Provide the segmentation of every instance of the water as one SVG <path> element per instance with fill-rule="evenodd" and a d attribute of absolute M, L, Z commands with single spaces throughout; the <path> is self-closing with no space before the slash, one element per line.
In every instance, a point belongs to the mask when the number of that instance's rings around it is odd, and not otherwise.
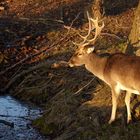
<path fill-rule="evenodd" d="M 33 106 L 22 103 L 16 100 L 10 96 L 0 96 L 0 140 L 44 140 L 44 138 L 34 129 L 30 126 L 32 120 L 40 116 L 41 112 L 41 109 Z M 8 122 L 8 124 L 5 124 L 5 122 Z M 4 120 L 4 124 L 3 122 Z"/>

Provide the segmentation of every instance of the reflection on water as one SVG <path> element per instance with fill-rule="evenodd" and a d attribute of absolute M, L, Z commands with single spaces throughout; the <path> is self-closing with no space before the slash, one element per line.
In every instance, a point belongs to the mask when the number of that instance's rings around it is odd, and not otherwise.
<path fill-rule="evenodd" d="M 0 96 L 0 120 L 4 120 L 10 122 L 10 123 L 14 123 L 14 127 L 12 128 L 9 126 L 2 123 L 0 123 L 0 140 L 43 140 L 43 136 L 42 138 L 37 131 L 32 128 L 29 124 L 32 122 L 30 121 L 40 116 L 41 111 L 39 108 L 31 106 L 31 105 L 24 104 L 20 102 L 19 102 L 10 96 Z"/>

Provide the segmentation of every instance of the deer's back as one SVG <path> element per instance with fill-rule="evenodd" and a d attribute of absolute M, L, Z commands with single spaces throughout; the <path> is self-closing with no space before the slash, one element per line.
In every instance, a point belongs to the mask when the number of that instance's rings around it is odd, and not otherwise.
<path fill-rule="evenodd" d="M 118 84 L 118 83 L 125 87 L 131 88 L 132 89 L 136 89 L 140 91 L 140 57 L 136 56 L 130 56 L 123 54 L 114 54 L 109 57 L 106 63 L 106 65 L 104 71 L 104 76 L 107 82 L 108 83 L 114 85 Z"/>

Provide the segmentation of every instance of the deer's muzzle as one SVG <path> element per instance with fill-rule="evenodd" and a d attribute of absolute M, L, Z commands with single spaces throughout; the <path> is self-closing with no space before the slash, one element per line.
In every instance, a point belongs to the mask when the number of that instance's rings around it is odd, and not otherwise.
<path fill-rule="evenodd" d="M 70 59 L 68 63 L 70 67 L 74 67 L 73 61 L 71 60 Z"/>

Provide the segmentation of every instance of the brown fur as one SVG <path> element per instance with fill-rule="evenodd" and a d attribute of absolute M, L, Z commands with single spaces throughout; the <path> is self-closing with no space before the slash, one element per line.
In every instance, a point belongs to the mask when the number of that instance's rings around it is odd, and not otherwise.
<path fill-rule="evenodd" d="M 130 88 L 136 89 L 140 91 L 140 61 L 140 57 L 136 56 L 129 56 L 121 53 L 117 53 L 110 56 L 107 60 L 104 70 L 104 76 L 107 82 L 113 84 L 113 83 L 116 84 L 115 81 L 120 81 L 120 83 L 121 83 L 127 87 Z"/>

